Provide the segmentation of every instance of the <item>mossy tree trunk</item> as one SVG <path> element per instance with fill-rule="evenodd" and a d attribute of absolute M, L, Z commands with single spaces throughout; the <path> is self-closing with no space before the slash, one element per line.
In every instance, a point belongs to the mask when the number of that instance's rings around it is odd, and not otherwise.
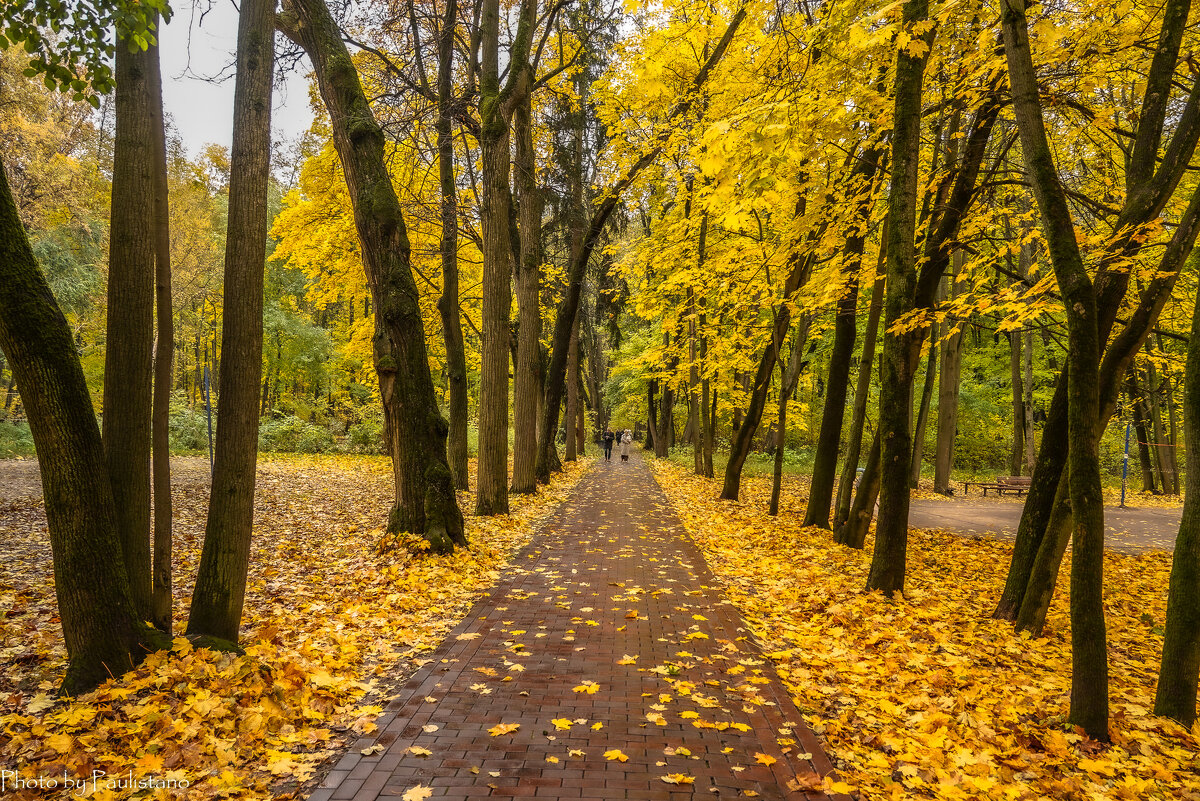
<path fill-rule="evenodd" d="M 446 451 L 448 424 L 440 413 L 429 368 L 424 328 L 410 261 L 410 247 L 402 212 L 384 160 L 384 136 L 369 107 L 355 65 L 323 0 L 286 0 L 277 23 L 280 29 L 307 52 L 313 63 L 323 101 L 331 116 L 334 141 L 346 178 L 376 318 L 373 348 L 387 425 L 396 486 L 396 500 L 389 518 L 389 532 L 410 531 L 426 538 L 435 552 L 448 552 L 467 543 Z"/>
<path fill-rule="evenodd" d="M 69 661 L 60 691 L 74 696 L 134 667 L 148 651 L 170 644 L 165 636 L 145 625 L 131 598 L 114 501 L 100 432 L 72 334 L 34 257 L 19 217 L 3 167 L 0 163 L 0 303 L 0 344 L 18 386 L 38 455 L 54 568 L 56 597 Z"/>

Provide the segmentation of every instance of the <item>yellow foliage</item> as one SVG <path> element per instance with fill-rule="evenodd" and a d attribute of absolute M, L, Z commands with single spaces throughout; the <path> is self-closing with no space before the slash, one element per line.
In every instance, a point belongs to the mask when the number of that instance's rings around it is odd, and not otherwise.
<path fill-rule="evenodd" d="M 588 463 L 569 464 L 564 478 L 533 496 L 516 497 L 510 518 L 465 518 L 472 548 L 444 557 L 395 552 L 380 558 L 372 547 L 392 496 L 390 466 L 385 458 L 327 457 L 261 458 L 256 526 L 245 614 L 245 656 L 195 649 L 181 636 L 170 651 L 150 654 L 139 668 L 76 700 L 53 702 L 48 696 L 66 664 L 55 614 L 44 524 L 36 525 L 41 501 L 29 501 L 28 514 L 5 513 L 0 536 L 17 567 L 0 578 L 0 599 L 12 612 L 0 620 L 0 642 L 28 644 L 18 654 L 10 650 L 0 682 L 7 695 L 0 702 L 0 765 L 26 777 L 91 777 L 93 769 L 136 779 L 171 776 L 191 784 L 181 797 L 271 798 L 278 779 L 302 780 L 350 737 L 374 730 L 382 708 L 376 702 L 385 678 L 413 671 L 493 581 L 511 554 L 531 538 L 535 523 L 561 501 Z M 192 460 L 176 484 L 176 586 L 190 586 L 199 555 L 207 493 L 196 492 L 196 472 L 207 473 L 207 461 Z M 20 791 L 5 798 L 24 799 L 55 797 Z M 135 791 L 122 789 L 104 797 L 129 798 Z M 42 693 L 17 690 L 37 684 Z"/>
<path fill-rule="evenodd" d="M 759 637 L 810 726 L 823 738 L 833 759 L 841 761 L 843 783 L 825 788 L 831 792 L 857 791 L 865 799 L 1200 798 L 1200 728 L 1191 732 L 1150 712 L 1163 636 L 1153 623 L 1164 619 L 1170 560 L 1165 554 L 1105 555 L 1113 745 L 1107 749 L 1065 726 L 1071 675 L 1065 567 L 1043 639 L 1015 634 L 1011 624 L 989 617 L 1002 587 L 1012 545 L 932 531 L 909 531 L 907 597 L 892 601 L 864 591 L 871 550 L 858 551 L 833 544 L 827 531 L 799 526 L 805 501 L 797 482 L 786 482 L 779 518 L 765 515 L 770 480 L 744 476 L 742 503 L 717 502 L 715 485 L 661 459 L 653 468 L 681 519 Z"/>

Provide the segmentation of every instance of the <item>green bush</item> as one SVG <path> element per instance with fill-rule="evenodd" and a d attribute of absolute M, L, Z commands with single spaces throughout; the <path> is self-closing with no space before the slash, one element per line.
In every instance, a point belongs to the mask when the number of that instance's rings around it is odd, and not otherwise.
<path fill-rule="evenodd" d="M 207 452 L 208 448 L 208 432 L 206 415 L 203 407 L 189 408 L 185 406 L 172 409 L 169 425 L 169 445 L 172 452 L 194 452 L 198 451 Z"/>
<path fill-rule="evenodd" d="M 335 450 L 333 437 L 328 429 L 314 425 L 293 416 L 287 416 L 278 419 L 262 421 L 259 430 L 259 450 L 263 452 L 325 453 Z"/>
<path fill-rule="evenodd" d="M 34 444 L 28 424 L 22 421 L 18 422 L 0 421 L 0 458 L 12 458 L 22 456 L 34 456 Z"/>
<path fill-rule="evenodd" d="M 384 453 L 383 428 L 382 421 L 376 417 L 353 424 L 349 427 L 346 445 L 348 450 L 355 453 L 362 453 L 379 454 Z"/>

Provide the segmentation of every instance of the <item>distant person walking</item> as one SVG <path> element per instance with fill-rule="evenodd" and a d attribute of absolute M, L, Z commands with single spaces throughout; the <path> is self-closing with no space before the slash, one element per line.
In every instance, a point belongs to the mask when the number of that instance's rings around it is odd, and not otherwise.
<path fill-rule="evenodd" d="M 604 456 L 606 461 L 611 461 L 612 449 L 615 438 L 615 434 L 609 426 L 604 433 L 603 438 Z"/>
<path fill-rule="evenodd" d="M 623 433 L 620 440 L 621 446 L 621 457 L 622 461 L 628 461 L 629 457 L 629 447 L 633 439 L 631 431 L 627 428 Z"/>

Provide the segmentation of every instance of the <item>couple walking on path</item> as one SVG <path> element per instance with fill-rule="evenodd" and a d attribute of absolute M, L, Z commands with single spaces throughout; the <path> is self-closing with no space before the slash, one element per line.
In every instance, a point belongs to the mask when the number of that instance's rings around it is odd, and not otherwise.
<path fill-rule="evenodd" d="M 619 438 L 621 459 L 628 462 L 629 454 L 629 447 L 633 439 L 630 429 L 625 429 Z M 610 461 L 614 442 L 617 438 L 611 428 L 607 428 L 603 437 L 605 461 Z"/>

